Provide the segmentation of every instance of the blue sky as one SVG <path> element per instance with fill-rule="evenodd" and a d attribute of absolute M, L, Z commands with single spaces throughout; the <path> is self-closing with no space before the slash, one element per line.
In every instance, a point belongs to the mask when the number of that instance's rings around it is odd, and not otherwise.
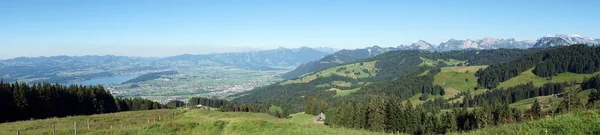
<path fill-rule="evenodd" d="M 10 58 L 20 56 L 79 55 L 101 55 L 108 54 L 134 56 L 164 56 L 188 53 L 196 54 L 201 53 L 241 51 L 251 48 L 267 48 L 308 46 L 312 47 L 357 48 L 375 45 L 386 46 L 396 46 L 402 44 L 408 44 L 421 39 L 434 44 L 438 44 L 451 38 L 460 39 L 478 39 L 486 37 L 505 38 L 514 38 L 518 40 L 534 40 L 548 34 L 576 34 L 598 38 L 600 30 L 600 13 L 598 9 L 600 2 L 596 0 L 504 0 L 500 1 L 482 0 L 445 0 L 441 1 L 425 0 L 414 1 L 402 0 L 371 0 L 367 1 L 339 0 L 243 0 L 237 1 L 223 0 L 213 1 L 197 0 L 193 1 L 177 0 L 138 1 L 134 0 L 105 0 L 99 1 L 77 0 L 70 1 L 50 0 L 31 1 L 27 0 L 5 0 L 0 2 L 0 52 L 0 58 Z"/>

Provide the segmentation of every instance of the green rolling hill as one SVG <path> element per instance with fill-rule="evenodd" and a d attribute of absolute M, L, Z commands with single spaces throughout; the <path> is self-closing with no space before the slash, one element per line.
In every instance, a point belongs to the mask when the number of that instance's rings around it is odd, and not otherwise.
<path fill-rule="evenodd" d="M 408 50 L 393 51 L 354 62 L 335 66 L 315 72 L 307 74 L 295 79 L 288 80 L 268 86 L 256 88 L 254 90 L 236 95 L 234 100 L 242 103 L 258 101 L 272 101 L 284 103 L 289 107 L 300 112 L 303 108 L 304 101 L 307 97 L 312 96 L 333 101 L 340 97 L 354 98 L 358 96 L 358 100 L 367 95 L 360 95 L 347 97 L 353 93 L 361 93 L 361 91 L 369 91 L 376 86 L 388 81 L 392 81 L 400 76 L 406 76 L 403 78 L 414 78 L 407 75 L 412 73 L 421 68 L 457 66 L 461 65 L 488 65 L 494 63 L 512 60 L 528 53 L 537 51 L 541 49 L 518 50 L 520 49 L 500 49 L 496 50 L 467 50 L 444 52 L 435 52 Z M 339 93 L 345 96 L 335 96 Z M 475 78 L 472 83 L 477 83 Z M 285 101 L 277 101 L 285 98 Z M 391 85 L 388 87 L 395 87 L 395 85 Z M 450 94 L 458 92 L 451 91 Z M 409 95 L 413 97 L 416 93 Z"/>
<path fill-rule="evenodd" d="M 78 126 L 81 130 L 80 134 L 369 134 L 392 133 L 427 134 L 445 134 L 449 133 L 482 134 L 494 133 L 509 134 L 596 134 L 598 119 L 600 96 L 597 92 L 600 88 L 600 60 L 594 59 L 600 52 L 600 48 L 581 45 L 523 50 L 518 49 L 468 50 L 442 52 L 414 51 L 406 50 L 389 52 L 372 57 L 334 66 L 277 83 L 232 96 L 234 100 L 223 104 L 218 111 L 197 109 L 187 110 L 182 109 L 129 112 L 6 123 L 0 124 L 1 134 L 10 134 L 20 130 L 27 134 L 49 134 L 48 125 L 57 124 L 59 133 L 72 134 L 72 122 L 82 122 L 89 119 L 106 126 L 100 129 L 97 123 L 88 130 L 86 126 Z M 315 115 L 322 112 L 328 117 L 324 122 L 314 122 Z M 163 116 L 161 120 L 153 121 L 158 116 Z"/>

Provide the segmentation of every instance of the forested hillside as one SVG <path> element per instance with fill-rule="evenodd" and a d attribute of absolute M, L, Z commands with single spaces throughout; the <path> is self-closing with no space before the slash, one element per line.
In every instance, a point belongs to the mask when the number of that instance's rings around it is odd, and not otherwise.
<path fill-rule="evenodd" d="M 336 66 L 295 79 L 263 87 L 256 88 L 250 92 L 238 94 L 234 101 L 245 103 L 259 101 L 263 102 L 272 101 L 283 103 L 288 107 L 295 111 L 302 111 L 304 107 L 304 103 L 307 98 L 311 96 L 330 102 L 336 101 L 342 99 L 348 95 L 349 99 L 360 99 L 369 96 L 358 94 L 353 96 L 352 92 L 373 94 L 384 94 L 397 93 L 404 98 L 409 98 L 414 95 L 425 91 L 429 92 L 436 88 L 432 83 L 435 70 L 430 71 L 427 67 L 463 66 L 466 65 L 486 65 L 506 61 L 514 60 L 528 53 L 539 51 L 541 49 L 530 49 L 526 50 L 512 49 L 499 49 L 495 50 L 464 50 L 445 52 L 433 52 L 413 50 L 392 51 L 370 58 L 364 59 L 351 63 Z M 433 72 L 421 77 L 428 77 L 430 81 L 422 83 L 425 85 L 411 84 L 399 85 L 394 82 L 411 82 L 400 79 L 393 80 L 400 76 L 410 73 L 416 76 L 425 72 Z M 410 87 L 407 93 L 405 90 L 393 92 L 395 90 L 400 89 L 400 87 Z M 404 78 L 419 80 L 413 76 L 408 76 Z M 371 62 L 375 62 L 373 67 L 369 67 Z M 420 90 L 412 90 L 414 85 Z M 379 92 L 373 93 L 373 91 L 385 91 L 386 93 Z M 439 95 L 439 89 L 434 95 Z M 383 87 L 388 84 L 390 87 Z M 392 89 L 383 89 L 385 88 L 394 88 Z"/>
<path fill-rule="evenodd" d="M 283 103 L 285 107 L 315 115 L 324 111 L 328 118 L 326 122 L 329 126 L 363 129 L 379 132 L 401 132 L 415 134 L 438 134 L 469 131 L 493 126 L 534 120 L 549 116 L 572 112 L 586 108 L 591 109 L 598 105 L 598 77 L 586 78 L 598 72 L 597 59 L 600 52 L 599 48 L 582 45 L 573 45 L 541 49 L 528 49 L 524 50 L 512 49 L 480 50 L 441 52 L 411 51 L 393 51 L 352 63 L 335 66 L 298 78 L 259 88 L 247 93 L 241 94 L 235 101 L 244 103 L 260 101 L 267 103 Z M 494 75 L 522 76 L 524 72 L 534 72 L 533 76 L 546 79 L 532 82 L 536 80 L 520 84 L 506 84 L 500 88 L 488 84 L 486 78 L 499 77 Z M 446 80 L 442 82 L 436 81 L 444 76 L 438 76 L 441 72 L 441 67 L 456 67 L 453 72 L 445 71 L 445 76 L 452 74 L 463 76 L 464 80 Z M 487 79 L 487 80 L 498 80 L 495 85 L 503 82 L 498 79 Z M 374 62 L 372 71 L 369 66 Z M 502 79 L 509 80 L 510 76 Z M 565 76 L 566 72 L 572 73 Z"/>
<path fill-rule="evenodd" d="M 529 69 L 534 68 L 533 73 L 538 76 L 543 77 L 549 77 L 557 75 L 560 73 L 568 72 L 575 73 L 593 73 L 600 70 L 600 48 L 596 47 L 592 47 L 585 45 L 574 45 L 567 47 L 555 47 L 541 52 L 529 54 L 514 61 L 510 61 L 505 63 L 499 63 L 491 65 L 487 68 L 476 73 L 479 78 L 478 82 L 482 87 L 489 88 L 494 88 L 502 82 L 510 79 Z"/>
<path fill-rule="evenodd" d="M 0 80 L 0 108 L 4 108 L 0 113 L 0 122 L 4 122 L 34 119 L 40 119 L 52 117 L 61 117 L 77 115 L 86 115 L 117 112 L 121 111 L 148 110 L 166 108 L 164 105 L 149 100 L 141 99 L 116 99 L 107 91 L 101 86 L 88 86 L 74 85 L 66 86 L 58 84 L 43 83 L 39 83 L 32 85 L 16 82 L 11 84 Z"/>
<path fill-rule="evenodd" d="M 419 83 L 413 81 L 425 81 L 421 84 L 429 84 L 428 77 L 431 73 L 440 72 L 433 68 L 426 73 L 418 74 L 422 69 L 407 75 L 407 78 L 400 77 L 401 81 L 393 81 L 379 85 L 380 91 L 365 91 L 364 86 L 362 90 L 349 96 L 358 95 L 370 95 L 363 100 L 357 96 L 333 105 L 329 102 L 329 109 L 324 109 L 329 118 L 326 123 L 335 126 L 354 128 L 382 132 L 401 132 L 415 134 L 441 134 L 449 132 L 461 132 L 518 122 L 530 121 L 585 109 L 596 109 L 600 98 L 598 93 L 600 81 L 598 76 L 579 81 L 575 79 L 563 82 L 548 82 L 540 86 L 534 86 L 533 82 L 512 86 L 506 89 L 502 88 L 494 89 L 481 93 L 473 93 L 469 91 L 458 94 L 455 98 L 437 98 L 433 100 L 427 100 L 425 95 L 420 98 L 426 102 L 414 104 L 414 100 L 406 99 L 406 95 L 410 96 L 411 92 L 424 95 L 429 94 L 434 95 L 435 87 L 431 92 L 424 86 L 420 91 L 416 88 L 389 90 L 395 88 L 401 88 L 405 85 L 414 85 Z M 532 53 L 515 60 L 507 62 L 501 62 L 493 67 L 511 67 L 510 64 L 515 64 L 537 55 L 546 54 L 543 60 L 553 57 L 563 57 L 566 63 L 577 64 L 578 67 L 592 67 L 596 63 L 591 61 L 579 63 L 567 61 L 577 59 L 565 57 L 567 56 L 582 58 L 574 61 L 585 61 L 592 58 L 597 58 L 596 54 L 600 53 L 598 48 L 579 45 L 573 45 L 568 47 L 552 48 Z M 534 99 L 532 103 L 522 109 L 518 106 L 520 101 L 524 101 L 528 99 Z M 586 73 L 593 73 L 593 71 L 579 70 L 572 70 L 573 72 Z M 577 51 L 582 52 L 579 56 L 567 53 Z M 391 88 L 385 85 L 391 85 L 398 84 Z M 539 67 L 544 64 L 532 64 Z M 491 66 L 480 71 L 487 71 Z M 382 90 L 388 90 L 387 92 L 379 92 Z M 565 52 L 562 55 L 558 50 Z"/>
<path fill-rule="evenodd" d="M 319 71 L 337 65 L 354 62 L 360 59 L 362 59 L 375 56 L 396 49 L 394 48 L 382 48 L 378 46 L 368 47 L 368 48 L 352 50 L 342 50 L 330 55 L 325 56 L 325 57 L 318 60 L 309 62 L 301 65 L 292 71 L 286 73 L 282 75 L 282 79 L 293 79 L 301 76 L 307 74 Z"/>
<path fill-rule="evenodd" d="M 280 48 L 271 50 L 251 51 L 247 52 L 231 53 L 198 54 L 197 55 L 189 54 L 168 57 L 161 60 L 170 62 L 177 61 L 185 61 L 199 63 L 212 63 L 223 66 L 228 66 L 237 67 L 245 69 L 256 70 L 271 70 L 276 67 L 296 66 L 301 64 L 322 58 L 330 53 L 320 51 L 312 48 L 304 47 L 294 49 Z"/>
<path fill-rule="evenodd" d="M 294 79 L 255 89 L 249 92 L 236 95 L 236 99 L 232 101 L 210 98 L 191 98 L 188 105 L 201 104 L 212 108 L 218 108 L 218 112 L 193 111 L 184 117 L 206 117 L 194 113 L 210 114 L 211 116 L 236 114 L 255 115 L 249 113 L 266 113 L 282 119 L 293 120 L 297 117 L 311 117 L 322 112 L 328 117 L 323 123 L 334 130 L 365 130 L 384 133 L 441 134 L 463 132 L 471 132 L 476 133 L 494 129 L 499 126 L 509 126 L 550 121 L 555 117 L 569 121 L 582 119 L 571 115 L 587 111 L 589 119 L 597 117 L 594 111 L 600 106 L 600 74 L 596 59 L 600 53 L 599 48 L 580 45 L 562 47 L 520 50 L 516 49 L 477 50 L 467 50 L 444 52 L 433 52 L 413 50 L 393 51 L 369 58 L 350 63 L 338 65 Z M 15 111 L 4 111 L 2 116 L 16 116 L 14 117 L 1 117 L 3 121 L 9 121 L 106 113 L 122 111 L 165 108 L 166 106 L 147 100 L 137 99 L 116 99 L 100 86 L 65 86 L 49 83 L 29 85 L 25 83 L 5 83 L 0 81 L 0 107 Z M 222 129 L 231 129 L 236 127 L 225 127 L 227 122 L 235 123 L 237 121 L 229 119 L 225 121 L 214 122 Z M 548 133 L 574 133 L 571 129 L 558 127 Z M 168 106 L 177 107 L 184 106 L 182 101 L 172 101 Z M 493 78 L 500 76 L 496 72 L 512 75 L 502 80 Z M 491 78 L 499 82 L 479 81 L 483 78 Z M 519 78 L 525 83 L 513 83 L 513 78 Z M 589 131 L 582 131 L 576 133 L 594 133 Z M 536 133 L 540 130 L 526 129 Z M 300 111 L 307 114 L 293 114 Z M 247 125 L 257 125 L 256 121 Z M 190 128 L 181 131 L 189 132 Z M 311 124 L 315 124 L 310 118 Z"/>

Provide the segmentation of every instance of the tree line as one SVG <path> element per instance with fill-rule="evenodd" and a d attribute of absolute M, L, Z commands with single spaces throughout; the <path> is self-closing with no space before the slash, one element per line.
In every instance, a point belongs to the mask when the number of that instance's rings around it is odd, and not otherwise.
<path fill-rule="evenodd" d="M 10 83 L 0 80 L 0 108 L 4 108 L 0 113 L 0 122 L 8 122 L 22 120 L 50 118 L 51 117 L 61 117 L 77 115 L 86 115 L 108 113 L 123 111 L 146 110 L 167 108 L 159 103 L 144 99 L 118 99 L 113 96 L 101 86 L 93 86 L 71 85 L 67 86 L 59 84 L 41 83 L 37 83 L 32 85 L 22 82 L 18 82 Z"/>
<path fill-rule="evenodd" d="M 327 102 L 320 100 L 312 96 L 311 96 L 307 99 L 306 103 L 305 112 L 307 114 L 318 115 L 320 113 L 324 112 L 328 107 L 328 106 Z"/>
<path fill-rule="evenodd" d="M 405 76 L 408 74 L 416 73 L 418 75 L 429 69 L 421 69 L 422 58 L 434 60 L 448 60 L 452 59 L 466 61 L 466 65 L 489 65 L 495 63 L 509 61 L 519 58 L 526 54 L 539 51 L 544 49 L 496 49 L 492 50 L 466 50 L 443 52 L 432 52 L 413 50 L 392 51 L 369 58 L 364 59 L 347 64 L 355 64 L 363 62 L 377 61 L 375 64 L 377 75 L 366 78 L 352 78 L 335 75 L 326 77 L 320 76 L 314 80 L 306 83 L 302 83 L 284 84 L 278 83 L 262 87 L 258 87 L 250 91 L 233 95 L 234 101 L 241 103 L 260 102 L 279 102 L 284 104 L 295 112 L 301 112 L 306 110 L 306 103 L 308 97 L 315 97 L 328 103 L 333 106 L 337 106 L 340 102 L 344 102 L 350 100 L 366 100 L 370 95 L 387 94 L 392 94 L 402 96 L 402 98 L 409 98 L 419 93 L 424 93 L 421 100 L 427 100 L 428 95 L 444 95 L 443 90 L 439 87 L 423 82 L 433 80 L 428 77 L 414 78 L 414 76 Z M 335 97 L 336 91 L 326 91 L 336 86 L 315 87 L 322 84 L 329 84 L 333 81 L 343 81 L 353 84 L 349 89 L 363 87 L 358 92 L 345 97 Z M 418 84 L 418 87 L 412 88 L 411 84 Z M 437 66 L 448 66 L 440 62 Z M 405 80 L 413 83 L 404 83 Z M 418 79 L 429 79 L 424 81 Z M 422 71 L 417 73 L 416 70 Z"/>
<path fill-rule="evenodd" d="M 500 83 L 517 76 L 521 73 L 525 71 L 533 68 L 532 72 L 536 75 L 542 77 L 551 77 L 565 72 L 580 73 L 592 73 L 600 71 L 600 48 L 587 46 L 587 45 L 578 44 L 564 47 L 558 47 L 550 48 L 547 50 L 529 54 L 515 60 L 507 62 L 493 64 L 486 68 L 478 70 L 475 75 L 478 77 L 478 86 L 490 89 L 496 88 Z"/>
<path fill-rule="evenodd" d="M 209 98 L 201 97 L 193 97 L 188 100 L 188 105 L 192 106 L 199 105 L 199 104 L 205 106 L 211 107 L 214 108 L 218 108 L 228 103 L 229 103 L 229 101 L 222 99 Z"/>
<path fill-rule="evenodd" d="M 270 109 L 272 108 L 274 104 L 269 103 L 255 102 L 240 104 L 233 102 L 229 102 L 219 108 L 219 111 L 226 112 L 243 112 L 262 113 L 266 113 L 274 116 L 280 118 L 288 118 L 290 113 L 290 110 L 286 107 L 281 107 L 281 110 Z"/>
<path fill-rule="evenodd" d="M 532 83 L 523 84 L 506 89 L 497 89 L 472 97 L 471 94 L 465 94 L 462 102 L 448 104 L 449 100 L 439 98 L 434 100 L 430 100 L 420 105 L 413 105 L 410 100 L 406 100 L 405 105 L 400 98 L 387 96 L 372 96 L 367 102 L 361 101 L 354 101 L 346 103 L 342 103 L 338 106 L 327 108 L 325 114 L 327 115 L 326 124 L 335 127 L 342 127 L 358 129 L 364 129 L 378 132 L 420 134 L 444 134 L 450 132 L 463 132 L 493 126 L 540 119 L 549 115 L 554 115 L 571 112 L 584 109 L 589 109 L 600 108 L 600 75 L 598 76 L 586 79 L 580 84 L 571 82 L 565 83 L 549 83 L 539 87 L 534 87 Z M 509 104 L 528 99 L 547 95 L 560 95 L 563 99 L 555 110 L 548 109 L 536 99 L 528 110 L 522 111 L 518 109 L 509 107 Z M 586 105 L 582 103 L 578 94 L 582 88 L 592 90 Z M 431 111 L 430 107 L 437 107 L 438 111 Z M 579 86 L 581 87 L 565 90 L 574 86 Z M 439 110 L 439 109 L 446 109 L 445 113 Z"/>
<path fill-rule="evenodd" d="M 492 126 L 502 125 L 526 121 L 536 120 L 551 115 L 555 115 L 585 109 L 577 94 L 580 91 L 574 90 L 565 93 L 564 99 L 555 110 L 545 109 L 543 105 L 536 99 L 529 109 L 522 111 L 515 108 L 511 108 L 507 102 L 493 102 L 489 105 L 486 101 L 471 107 L 464 106 L 460 107 L 455 106 L 443 112 L 431 112 L 425 109 L 425 105 L 413 105 L 409 99 L 404 105 L 401 100 L 383 96 L 376 96 L 371 98 L 369 102 L 355 102 L 343 103 L 339 106 L 327 109 L 325 113 L 327 117 L 325 124 L 334 127 L 341 127 L 359 129 L 363 129 L 378 132 L 420 134 L 443 134 L 451 132 L 462 132 L 474 130 Z M 600 100 L 600 95 L 595 88 L 588 101 L 587 109 L 597 108 Z"/>
<path fill-rule="evenodd" d="M 400 99 L 386 100 L 387 97 L 379 96 L 374 96 L 367 102 L 357 102 L 343 103 L 338 107 L 328 109 L 326 113 L 327 117 L 325 124 L 335 127 L 343 127 L 357 129 L 363 129 L 378 132 L 420 134 L 443 134 L 451 132 L 468 131 L 495 125 L 501 125 L 516 122 L 541 118 L 542 115 L 540 106 L 535 106 L 527 113 L 523 113 L 517 109 L 511 108 L 506 104 L 497 103 L 490 105 L 485 104 L 469 112 L 467 108 L 454 108 L 451 110 L 437 114 L 426 111 L 421 105 L 414 106 L 409 99 L 404 105 Z"/>

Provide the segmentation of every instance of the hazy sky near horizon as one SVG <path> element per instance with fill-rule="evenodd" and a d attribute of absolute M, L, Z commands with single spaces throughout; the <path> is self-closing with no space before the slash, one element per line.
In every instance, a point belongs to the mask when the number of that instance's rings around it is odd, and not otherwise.
<path fill-rule="evenodd" d="M 98 1 L 76 0 L 5 0 L 0 3 L 0 59 L 22 56 L 81 55 L 102 55 L 107 54 L 133 56 L 167 56 L 187 53 L 191 54 L 242 51 L 250 49 L 267 49 L 281 47 L 295 48 L 299 46 L 345 48 L 360 48 L 373 45 L 392 46 L 411 43 L 421 39 L 436 45 L 451 38 L 460 39 L 480 39 L 485 37 L 506 38 L 514 38 L 518 40 L 534 40 L 548 34 L 577 34 L 590 37 L 599 38 L 600 21 L 599 0 L 504 0 L 500 1 L 484 0 L 359 0 L 220 0 L 216 1 L 202 0 L 106 0 Z"/>

